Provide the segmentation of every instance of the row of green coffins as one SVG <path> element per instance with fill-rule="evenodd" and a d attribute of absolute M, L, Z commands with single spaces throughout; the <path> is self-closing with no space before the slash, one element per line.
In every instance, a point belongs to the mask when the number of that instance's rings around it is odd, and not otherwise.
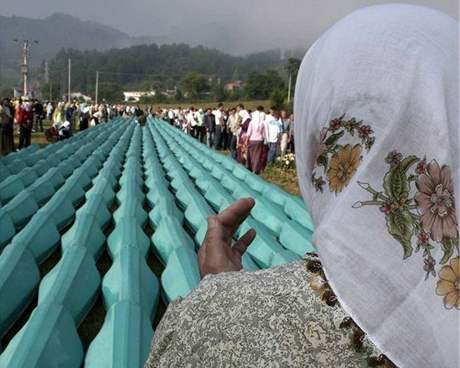
<path fill-rule="evenodd" d="M 92 151 L 96 149 L 104 139 L 106 132 L 103 124 L 91 130 L 91 134 L 79 134 L 68 140 L 69 145 L 56 145 L 49 145 L 44 149 L 31 152 L 35 163 L 27 161 L 31 164 L 15 174 L 11 174 L 0 181 L 0 229 L 0 252 L 11 239 L 29 220 L 56 192 L 75 169 L 79 168 L 82 176 L 94 170 L 94 160 L 89 160 L 81 164 Z M 22 152 L 22 151 L 9 155 L 5 158 L 14 157 Z M 5 167 L 0 167 L 0 172 L 4 172 Z M 11 160 L 16 166 L 17 159 Z"/>
<path fill-rule="evenodd" d="M 156 312 L 159 296 L 159 282 L 146 263 L 150 242 L 143 230 L 147 215 L 143 207 L 145 199 L 143 190 L 144 184 L 142 158 L 142 129 L 137 125 L 126 156 L 121 177 L 119 181 L 120 189 L 116 196 L 119 207 L 114 213 L 114 229 L 108 239 L 108 249 L 113 261 L 112 266 L 102 281 L 102 288 L 103 298 L 107 313 L 103 326 L 89 348 L 85 360 L 85 367 L 141 367 L 147 359 L 153 334 L 152 322 Z"/>
<path fill-rule="evenodd" d="M 80 164 L 62 175 L 66 180 L 46 204 L 37 211 L 26 225 L 12 239 L 0 256 L 0 299 L 8 302 L 0 304 L 0 334 L 4 334 L 26 306 L 31 300 L 38 284 L 38 304 L 27 322 L 11 341 L 0 357 L 0 367 L 27 367 L 80 366 L 83 354 L 83 350 L 76 329 L 94 302 L 100 283 L 100 276 L 95 265 L 95 261 L 101 253 L 104 242 L 102 229 L 110 223 L 111 216 L 107 209 L 114 197 L 113 188 L 132 128 L 127 130 L 125 124 L 114 125 L 109 124 L 86 135 L 86 142 L 77 152 L 84 152 L 82 156 L 75 154 L 71 156 L 81 158 Z M 62 247 L 62 256 L 60 261 L 41 281 L 37 264 L 43 262 L 59 244 L 60 239 Z M 77 212 L 73 226 L 67 231 L 61 239 L 60 234 L 71 222 L 75 213 L 75 208 L 84 202 L 84 204 Z M 84 166 L 88 161 L 92 164 Z"/>

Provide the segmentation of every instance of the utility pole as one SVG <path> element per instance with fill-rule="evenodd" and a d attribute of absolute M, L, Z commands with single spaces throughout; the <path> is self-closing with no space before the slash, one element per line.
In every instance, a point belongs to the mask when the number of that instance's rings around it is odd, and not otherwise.
<path fill-rule="evenodd" d="M 288 89 L 288 94 L 287 101 L 289 105 L 291 98 L 291 93 L 292 77 L 292 73 L 290 70 L 289 74 Z"/>
<path fill-rule="evenodd" d="M 23 76 L 23 96 L 28 96 L 28 84 L 29 68 L 28 61 L 30 50 L 32 43 L 32 42 L 38 44 L 38 41 L 23 40 L 22 43 L 22 57 L 21 72 Z M 19 39 L 14 39 L 13 41 L 17 43 L 19 43 Z"/>
<path fill-rule="evenodd" d="M 48 61 L 45 61 L 44 68 L 45 68 L 44 75 L 44 79 L 46 84 L 50 83 L 49 82 L 49 68 Z"/>
<path fill-rule="evenodd" d="M 96 76 L 95 93 L 95 103 L 97 106 L 98 102 L 98 96 L 99 80 L 99 71 L 96 71 Z"/>
<path fill-rule="evenodd" d="M 68 101 L 70 104 L 71 100 L 71 60 L 69 57 L 68 62 Z"/>

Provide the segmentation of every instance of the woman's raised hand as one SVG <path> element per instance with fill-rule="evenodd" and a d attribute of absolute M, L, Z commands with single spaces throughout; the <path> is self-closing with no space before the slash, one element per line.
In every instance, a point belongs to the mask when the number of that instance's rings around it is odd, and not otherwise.
<path fill-rule="evenodd" d="M 208 218 L 208 229 L 203 244 L 198 253 L 200 272 L 202 278 L 209 274 L 215 274 L 223 272 L 227 272 L 238 271 L 242 269 L 241 257 L 249 246 L 257 234 L 254 229 L 250 229 L 237 241 L 232 246 L 232 239 L 234 234 L 243 221 L 247 218 L 255 204 L 253 199 L 249 198 L 239 200 L 223 211 L 215 215 Z"/>

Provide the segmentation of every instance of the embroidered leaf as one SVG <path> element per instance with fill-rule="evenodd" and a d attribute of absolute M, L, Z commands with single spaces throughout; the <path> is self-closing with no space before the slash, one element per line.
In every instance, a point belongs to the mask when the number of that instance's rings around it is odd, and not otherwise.
<path fill-rule="evenodd" d="M 324 166 L 325 170 L 326 168 L 327 170 L 328 160 L 327 154 L 323 154 L 319 156 L 317 160 L 317 164 L 320 165 Z"/>
<path fill-rule="evenodd" d="M 453 254 L 456 243 L 457 240 L 453 239 L 443 239 L 442 242 L 443 256 L 439 264 L 443 264 L 447 263 Z"/>
<path fill-rule="evenodd" d="M 403 248 L 404 258 L 411 256 L 413 250 L 411 242 L 412 234 L 413 236 L 414 226 L 409 211 L 405 210 L 393 212 L 386 216 L 386 220 L 389 233 L 397 240 L 399 241 Z"/>
<path fill-rule="evenodd" d="M 384 180 L 384 185 L 385 194 L 390 197 L 394 200 L 399 201 L 408 198 L 410 189 L 409 184 L 409 180 L 407 174 L 408 169 L 418 161 L 418 157 L 411 155 L 413 156 L 409 156 L 396 165 L 391 168 L 389 172 L 385 175 Z"/>
<path fill-rule="evenodd" d="M 416 157 L 417 156 L 412 155 L 405 158 L 405 159 L 401 161 L 400 166 L 401 166 L 401 170 L 405 173 L 407 173 L 408 169 L 412 166 L 417 162 L 420 160 Z"/>
<path fill-rule="evenodd" d="M 343 130 L 339 132 L 331 135 L 327 140 L 326 138 L 325 144 L 326 146 L 330 146 L 336 143 L 345 133 Z"/>

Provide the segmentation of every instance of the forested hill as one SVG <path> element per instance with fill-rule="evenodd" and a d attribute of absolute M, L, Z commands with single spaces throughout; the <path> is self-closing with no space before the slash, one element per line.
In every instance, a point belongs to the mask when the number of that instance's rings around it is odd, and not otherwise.
<path fill-rule="evenodd" d="M 90 21 L 84 21 L 66 14 L 57 13 L 42 19 L 37 19 L 14 16 L 0 16 L 0 85 L 15 83 L 19 80 L 19 70 L 18 66 L 21 60 L 21 45 L 13 41 L 16 40 L 20 41 L 24 39 L 35 40 L 39 42 L 32 45 L 30 62 L 34 66 L 40 65 L 44 60 L 54 57 L 61 49 L 70 47 L 80 50 L 89 50 L 94 49 L 103 50 L 126 47 L 137 44 L 154 42 L 154 38 L 132 37 L 116 29 Z"/>
<path fill-rule="evenodd" d="M 252 72 L 262 72 L 269 69 L 281 69 L 283 63 L 280 59 L 280 51 L 274 50 L 250 55 L 243 57 L 232 56 L 214 49 L 209 49 L 201 46 L 193 47 L 183 44 L 161 45 L 152 44 L 105 51 L 82 51 L 70 49 L 60 51 L 50 63 L 50 75 L 55 86 L 64 89 L 66 84 L 68 59 L 72 59 L 72 89 L 85 93 L 92 94 L 94 90 L 96 70 L 100 72 L 100 83 L 115 83 L 125 88 L 139 88 L 144 89 L 158 86 L 163 89 L 172 88 L 186 75 L 193 72 L 224 82 L 235 79 L 245 79 Z"/>

